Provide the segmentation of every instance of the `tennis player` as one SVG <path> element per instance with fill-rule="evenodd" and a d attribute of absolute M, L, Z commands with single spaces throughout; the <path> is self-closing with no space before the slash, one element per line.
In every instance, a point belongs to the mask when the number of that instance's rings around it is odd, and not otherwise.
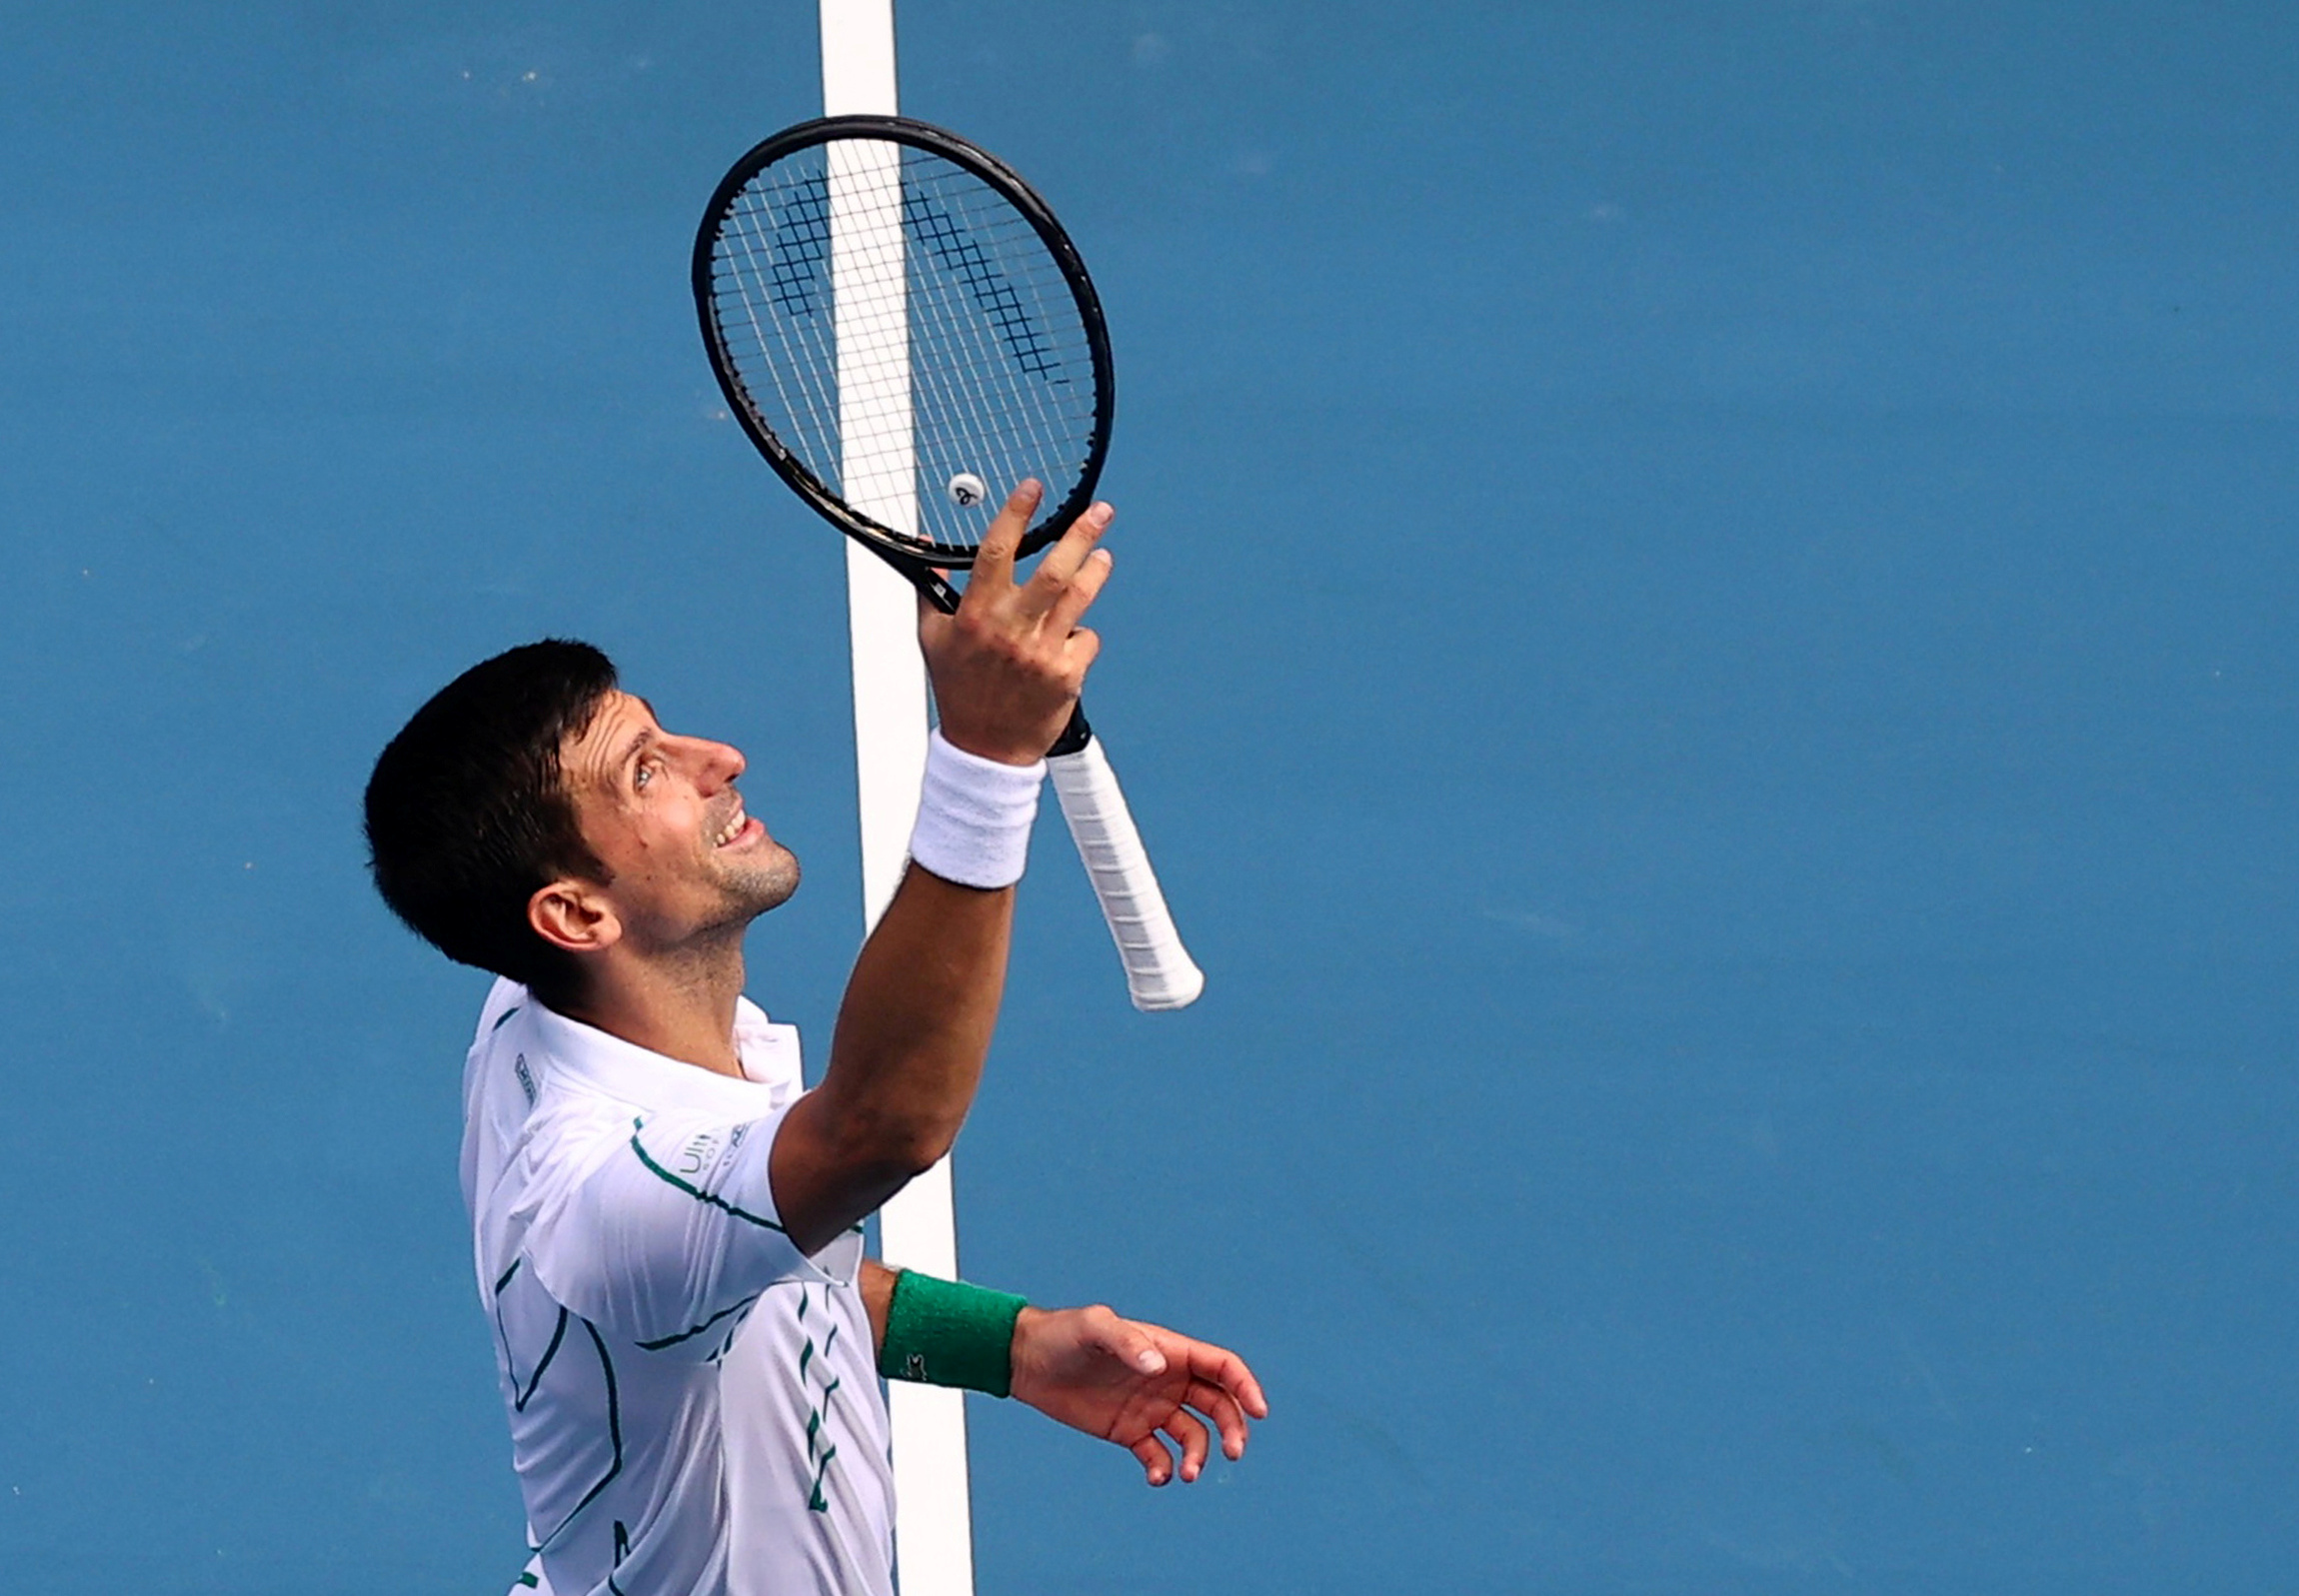
<path fill-rule="evenodd" d="M 450 957 L 496 972 L 466 1064 L 462 1177 L 534 1554 L 513 1589 L 571 1596 L 785 1596 L 789 1593 L 892 1593 L 892 1483 L 882 1375 L 1007 1394 L 1132 1451 L 1152 1486 L 1199 1475 L 1213 1440 L 1234 1460 L 1266 1407 L 1256 1380 L 1233 1353 L 1099 1307 L 1046 1312 L 1002 1293 L 887 1269 L 863 1256 L 862 1220 L 951 1147 L 975 1094 L 1003 992 L 1013 906 L 1044 768 L 1100 643 L 1080 622 L 1110 574 L 1098 505 L 1018 585 L 1013 556 L 1039 493 L 1026 483 L 993 526 L 958 615 L 922 612 L 921 634 L 938 710 L 908 872 L 852 971 L 821 1084 L 803 1088 L 798 1036 L 745 999 L 744 928 L 797 888 L 799 862 L 745 806 L 736 749 L 666 731 L 595 648 L 538 642 L 475 666 L 425 705 L 380 757 L 365 798 L 375 880 L 391 908 Z"/>

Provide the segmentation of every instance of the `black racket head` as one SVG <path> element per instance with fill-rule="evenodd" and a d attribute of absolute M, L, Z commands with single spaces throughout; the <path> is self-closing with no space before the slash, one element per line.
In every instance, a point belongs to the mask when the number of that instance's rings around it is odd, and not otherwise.
<path fill-rule="evenodd" d="M 1107 451 L 1114 399 L 1109 344 L 1099 301 L 1080 256 L 1044 201 L 1011 169 L 956 134 L 907 118 L 846 116 L 801 123 L 758 144 L 728 172 L 708 206 L 693 252 L 693 286 L 704 342 L 731 411 L 786 483 L 849 535 L 934 566 L 967 568 L 1008 492 L 1025 477 L 1039 478 L 1047 491 L 1019 552 L 1027 556 L 1057 539 L 1091 504 Z"/>

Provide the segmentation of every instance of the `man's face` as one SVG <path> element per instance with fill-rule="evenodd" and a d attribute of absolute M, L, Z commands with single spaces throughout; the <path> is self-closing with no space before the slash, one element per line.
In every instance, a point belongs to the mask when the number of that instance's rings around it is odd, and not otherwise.
<path fill-rule="evenodd" d="M 678 947 L 705 933 L 736 929 L 789 898 L 799 882 L 799 862 L 747 809 L 734 782 L 747 767 L 743 756 L 729 745 L 665 733 L 645 700 L 616 690 L 600 708 L 584 732 L 561 749 L 562 772 L 586 841 L 615 877 L 605 891 L 628 935 L 645 949 Z"/>

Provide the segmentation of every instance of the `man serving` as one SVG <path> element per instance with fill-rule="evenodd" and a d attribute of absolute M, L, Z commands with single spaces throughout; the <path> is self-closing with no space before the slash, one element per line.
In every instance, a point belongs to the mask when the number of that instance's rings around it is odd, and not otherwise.
<path fill-rule="evenodd" d="M 496 972 L 466 1065 L 462 1178 L 534 1553 L 515 1590 L 574 1596 L 892 1595 L 892 1482 L 881 1374 L 1011 1395 L 1133 1452 L 1154 1485 L 1200 1473 L 1215 1430 L 1233 1460 L 1266 1404 L 1249 1370 L 1230 1352 L 1098 1307 L 1048 1312 L 997 1292 L 887 1269 L 862 1256 L 862 1219 L 951 1148 L 975 1094 L 1004 987 L 1014 900 L 1050 746 L 1067 722 L 1100 641 L 1080 624 L 1111 572 L 1098 504 L 1018 584 L 1013 558 L 1040 491 L 1025 483 L 990 529 L 957 616 L 921 611 L 920 635 L 942 722 L 932 737 L 909 869 L 850 976 L 821 1085 L 803 1088 L 798 1037 L 743 998 L 745 928 L 796 890 L 799 862 L 744 805 L 733 747 L 668 733 L 595 648 L 553 640 L 479 664 L 429 701 L 379 758 L 365 800 L 375 879 L 390 907 L 448 956 Z"/>

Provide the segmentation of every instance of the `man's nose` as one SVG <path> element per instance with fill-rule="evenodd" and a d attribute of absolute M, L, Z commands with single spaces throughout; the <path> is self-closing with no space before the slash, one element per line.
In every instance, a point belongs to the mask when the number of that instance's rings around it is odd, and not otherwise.
<path fill-rule="evenodd" d="M 747 763 L 740 751 L 730 745 L 704 740 L 697 740 L 698 784 L 707 792 L 714 792 L 740 777 L 747 768 Z"/>

